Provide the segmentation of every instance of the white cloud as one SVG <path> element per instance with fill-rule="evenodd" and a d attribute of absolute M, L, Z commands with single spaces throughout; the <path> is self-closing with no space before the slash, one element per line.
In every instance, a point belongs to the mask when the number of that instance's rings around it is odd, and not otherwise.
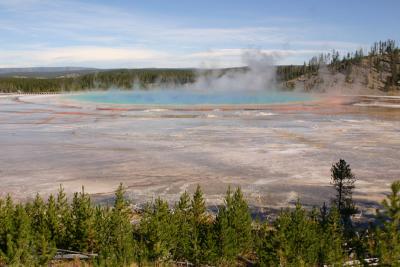
<path fill-rule="evenodd" d="M 311 56 L 335 48 L 343 51 L 357 49 L 360 44 L 336 41 L 305 40 L 308 29 L 304 28 L 292 21 L 292 27 L 287 26 L 281 27 L 244 25 L 232 27 L 210 27 L 180 26 L 179 18 L 168 18 L 124 10 L 104 4 L 61 0 L 0 0 L 0 33 L 6 40 L 0 43 L 0 65 L 5 66 L 50 66 L 73 65 L 99 67 L 195 67 L 207 65 L 224 67 L 243 65 L 242 54 L 253 48 L 258 48 L 262 53 L 272 55 L 277 58 L 277 63 L 300 63 Z"/>
<path fill-rule="evenodd" d="M 263 54 L 273 56 L 278 58 L 282 57 L 300 55 L 311 55 L 309 54 L 315 55 L 325 51 L 319 50 L 290 50 L 268 49 L 210 49 L 212 50 L 203 51 L 190 54 L 188 57 L 197 58 L 220 57 L 240 56 L 247 52 L 258 51 Z"/>
<path fill-rule="evenodd" d="M 253 51 L 253 49 L 219 49 L 207 50 L 190 53 L 181 53 L 139 48 L 129 48 L 125 47 L 121 48 L 107 47 L 83 46 L 75 46 L 73 47 L 29 49 L 19 50 L 11 50 L 0 54 L 0 61 L 3 67 L 34 66 L 62 66 L 66 65 L 83 66 L 89 67 L 94 66 L 106 68 L 111 67 L 214 67 L 220 67 L 243 66 L 243 54 Z M 322 52 L 318 50 L 270 50 L 262 49 L 257 51 L 263 54 L 273 56 L 277 63 L 288 63 L 287 61 L 294 57 L 306 56 L 307 58 Z M 302 63 L 301 60 L 296 63 Z"/>
<path fill-rule="evenodd" d="M 205 50 L 188 53 L 131 47 L 114 47 L 92 46 L 72 46 L 68 47 L 49 48 L 39 47 L 33 49 L 29 49 L 10 50 L 5 53 L 0 53 L 0 67 L 41 66 L 77 66 L 110 68 L 129 67 L 205 67 L 203 68 L 242 66 L 246 64 L 243 60 L 243 55 L 256 52 L 262 55 L 273 57 L 277 64 L 281 64 L 302 63 L 303 56 L 307 58 L 325 51 L 321 50 L 293 50 L 271 49 L 242 49 L 238 48 L 216 49 Z"/>
<path fill-rule="evenodd" d="M 49 66 L 72 65 L 81 65 L 90 66 L 87 64 L 101 65 L 106 66 L 107 64 L 114 65 L 119 63 L 125 63 L 143 61 L 151 61 L 160 60 L 166 57 L 166 53 L 149 49 L 133 48 L 93 47 L 95 46 L 73 46 L 75 47 L 53 48 L 30 50 L 13 50 L 0 54 L 0 61 L 3 62 L 3 67 L 28 66 Z M 11 62 L 11 64 L 7 64 L 7 62 Z"/>
<path fill-rule="evenodd" d="M 265 43 L 276 43 L 283 42 L 286 37 L 282 29 L 275 27 L 238 27 L 234 28 L 190 28 L 168 29 L 162 33 L 162 38 L 183 41 L 191 41 L 195 40 L 201 43 L 207 42 L 211 43 L 222 42 L 237 42 L 250 44 L 254 44 L 262 42 Z"/>
<path fill-rule="evenodd" d="M 368 48 L 370 44 L 366 44 L 358 43 L 341 41 L 323 40 L 312 40 L 304 41 L 296 40 L 291 42 L 288 44 L 296 47 L 300 46 L 304 46 L 312 48 L 313 48 L 317 47 L 325 50 L 329 50 L 333 49 L 338 50 L 355 50 L 361 48 Z"/>

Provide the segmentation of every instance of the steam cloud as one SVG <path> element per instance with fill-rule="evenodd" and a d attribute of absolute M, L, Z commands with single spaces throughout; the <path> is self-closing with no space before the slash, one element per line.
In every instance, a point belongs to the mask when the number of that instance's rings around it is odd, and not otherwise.
<path fill-rule="evenodd" d="M 189 85 L 189 89 L 202 90 L 233 91 L 254 90 L 272 90 L 277 87 L 274 85 L 276 84 L 275 55 L 267 54 L 257 50 L 250 50 L 243 53 L 242 58 L 243 63 L 247 66 L 246 70 L 241 69 L 223 70 L 214 70 L 209 73 L 200 72 L 197 81 L 193 84 Z"/>

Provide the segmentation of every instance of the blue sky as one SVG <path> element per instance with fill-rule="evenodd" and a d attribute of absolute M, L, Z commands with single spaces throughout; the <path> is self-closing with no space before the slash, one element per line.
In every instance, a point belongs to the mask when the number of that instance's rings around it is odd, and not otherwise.
<path fill-rule="evenodd" d="M 400 41 L 400 1 L 396 0 L 375 1 L 369 0 L 302 0 L 283 1 L 253 0 L 241 1 L 213 0 L 192 1 L 186 0 L 144 0 L 140 1 L 116 0 L 112 1 L 36 0 L 0 0 L 0 67 L 65 66 L 78 66 L 108 68 L 130 67 L 134 68 L 147 67 L 222 67 L 243 65 L 243 54 L 250 50 L 255 50 L 273 56 L 277 64 L 300 63 L 314 55 L 334 49 L 345 52 L 354 50 L 361 47 L 366 49 L 375 41 L 389 38 Z"/>

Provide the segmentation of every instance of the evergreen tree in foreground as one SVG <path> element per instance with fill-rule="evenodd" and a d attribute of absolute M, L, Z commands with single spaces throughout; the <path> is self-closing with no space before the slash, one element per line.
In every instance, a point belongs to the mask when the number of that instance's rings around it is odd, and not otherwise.
<path fill-rule="evenodd" d="M 284 209 L 273 222 L 252 222 L 247 204 L 239 187 L 233 193 L 229 188 L 225 197 L 225 202 L 214 220 L 207 212 L 202 190 L 198 187 L 191 198 L 186 192 L 181 195 L 179 202 L 171 209 L 166 201 L 157 199 L 147 205 L 141 216 L 138 224 L 132 224 L 132 212 L 125 197 L 125 189 L 121 184 L 115 192 L 115 200 L 113 207 L 95 206 L 86 192 L 75 193 L 72 201 L 68 201 L 62 188 L 56 197 L 50 196 L 46 202 L 38 194 L 34 200 L 18 204 L 14 203 L 10 196 L 0 200 L 0 266 L 45 266 L 51 264 L 56 249 L 71 249 L 89 253 L 94 252 L 99 256 L 88 261 L 95 266 L 130 266 L 135 262 L 139 264 L 166 264 L 171 261 L 188 261 L 197 266 L 205 264 L 210 265 L 234 266 L 238 264 L 238 258 L 245 258 L 252 261 L 258 266 L 343 266 L 350 257 L 356 256 L 363 265 L 363 259 L 377 257 L 381 266 L 398 266 L 400 258 L 400 181 L 392 184 L 392 192 L 383 203 L 383 209 L 380 214 L 383 220 L 376 228 L 369 227 L 359 236 L 352 227 L 351 239 L 344 230 L 343 219 L 336 205 L 332 207 L 324 206 L 320 209 L 307 210 L 298 202 L 294 209 Z"/>
<path fill-rule="evenodd" d="M 215 222 L 218 239 L 218 244 L 219 254 L 222 261 L 233 262 L 237 256 L 248 253 L 252 246 L 252 223 L 248 206 L 239 187 L 232 195 L 230 187 L 226 194 L 225 201 L 225 205 L 220 209 Z"/>
<path fill-rule="evenodd" d="M 400 266 L 400 198 L 400 181 L 392 183 L 391 188 L 392 192 L 382 203 L 383 207 L 383 211 L 381 215 L 384 221 L 382 228 L 377 231 L 377 250 L 376 252 L 381 264 L 385 264 L 389 265 L 392 264 L 395 266 Z"/>
<path fill-rule="evenodd" d="M 345 251 L 345 245 L 346 241 L 343 233 L 343 224 L 342 226 L 340 215 L 336 207 L 332 207 L 325 218 L 320 220 L 319 230 L 320 244 L 319 261 L 318 259 L 319 264 L 337 264 L 342 265 L 347 257 Z"/>
<path fill-rule="evenodd" d="M 83 186 L 81 193 L 75 193 L 72 200 L 71 208 L 71 212 L 69 220 L 69 224 L 67 230 L 68 238 L 70 241 L 70 249 L 83 252 L 92 252 L 94 248 L 95 243 L 94 237 L 95 233 L 94 228 L 95 223 L 94 220 L 94 208 L 89 195 L 85 192 Z"/>
<path fill-rule="evenodd" d="M 175 205 L 174 220 L 177 227 L 177 240 L 176 248 L 174 252 L 174 257 L 178 260 L 182 261 L 190 258 L 192 254 L 191 253 L 191 242 L 192 226 L 190 222 L 191 217 L 190 206 L 190 198 L 189 194 L 185 191 L 180 197 L 179 202 Z"/>
<path fill-rule="evenodd" d="M 110 212 L 109 208 L 103 212 L 99 209 L 96 210 L 97 222 L 105 221 L 104 226 L 98 230 L 105 232 L 106 234 L 99 238 L 100 241 L 107 241 L 100 244 L 99 249 L 101 260 L 107 264 L 105 265 L 112 265 L 114 264 L 124 266 L 129 265 L 134 259 L 136 247 L 133 238 L 133 228 L 130 221 L 131 215 L 131 211 L 129 206 L 129 202 L 125 199 L 125 189 L 121 183 L 115 193 L 115 198 L 114 205 Z"/>
<path fill-rule="evenodd" d="M 279 263 L 285 266 L 305 266 L 316 265 L 318 261 L 320 239 L 319 238 L 318 223 L 317 219 L 309 216 L 306 210 L 302 207 L 299 201 L 293 211 L 287 210 L 283 211 L 275 222 L 274 226 L 276 230 L 274 239 L 276 237 L 278 246 L 276 249 L 276 253 L 279 259 Z"/>
<path fill-rule="evenodd" d="M 333 164 L 331 170 L 331 182 L 335 189 L 337 193 L 334 202 L 346 226 L 349 226 L 350 222 L 350 216 L 356 212 L 356 209 L 352 199 L 352 192 L 355 187 L 354 184 L 356 179 L 352 172 L 349 164 L 344 160 L 340 159 L 337 163 Z"/>
<path fill-rule="evenodd" d="M 17 266 L 24 265 L 34 265 L 36 255 L 32 253 L 31 249 L 33 242 L 30 229 L 31 223 L 30 219 L 25 209 L 21 203 L 14 206 L 10 196 L 8 195 L 5 206 L 5 216 L 1 227 L 5 227 L 2 238 L 2 242 L 3 247 L 1 253 L 1 261 L 9 265 L 13 265 Z"/>
<path fill-rule="evenodd" d="M 147 204 L 138 228 L 138 232 L 140 240 L 141 259 L 145 261 L 147 260 L 155 262 L 171 260 L 171 252 L 174 251 L 176 244 L 176 225 L 175 223 L 167 202 L 159 198 L 158 198 L 152 203 Z"/>
<path fill-rule="evenodd" d="M 69 244 L 69 240 L 67 228 L 70 223 L 71 217 L 71 208 L 66 195 L 64 191 L 64 188 L 60 185 L 58 193 L 56 199 L 56 222 L 54 238 L 55 239 L 57 248 L 68 248 Z"/>
<path fill-rule="evenodd" d="M 47 263 L 55 255 L 56 249 L 54 239 L 50 230 L 49 223 L 49 216 L 53 216 L 52 215 L 47 208 L 47 206 L 39 194 L 37 194 L 32 204 L 32 205 L 27 204 L 26 207 L 27 212 L 31 220 L 31 232 L 33 240 L 33 248 L 35 249 L 38 259 L 40 265 Z"/>
<path fill-rule="evenodd" d="M 194 263 L 199 264 L 202 258 L 204 244 L 206 237 L 206 222 L 207 218 L 206 213 L 206 207 L 204 198 L 201 189 L 198 184 L 193 196 L 190 207 L 190 220 L 191 230 L 190 241 L 191 239 L 190 245 L 191 249 L 190 253 L 189 260 Z"/>
<path fill-rule="evenodd" d="M 268 223 L 260 223 L 257 228 L 254 232 L 255 250 L 257 257 L 257 265 L 262 267 L 277 266 L 279 265 L 279 260 L 278 251 L 279 245 L 278 240 L 275 236 L 276 232 L 275 228 Z"/>

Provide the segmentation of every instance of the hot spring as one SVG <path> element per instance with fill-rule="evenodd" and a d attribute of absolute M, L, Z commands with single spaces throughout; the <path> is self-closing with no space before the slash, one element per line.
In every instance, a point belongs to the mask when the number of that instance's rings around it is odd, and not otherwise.
<path fill-rule="evenodd" d="M 69 99 L 93 103 L 116 104 L 149 105 L 230 105 L 272 104 L 296 102 L 300 102 L 312 100 L 312 96 L 305 94 L 291 93 L 287 92 L 265 91 L 207 91 L 175 90 L 159 89 L 161 90 L 136 90 L 128 91 L 112 90 L 101 92 L 87 92 L 68 96 Z"/>

